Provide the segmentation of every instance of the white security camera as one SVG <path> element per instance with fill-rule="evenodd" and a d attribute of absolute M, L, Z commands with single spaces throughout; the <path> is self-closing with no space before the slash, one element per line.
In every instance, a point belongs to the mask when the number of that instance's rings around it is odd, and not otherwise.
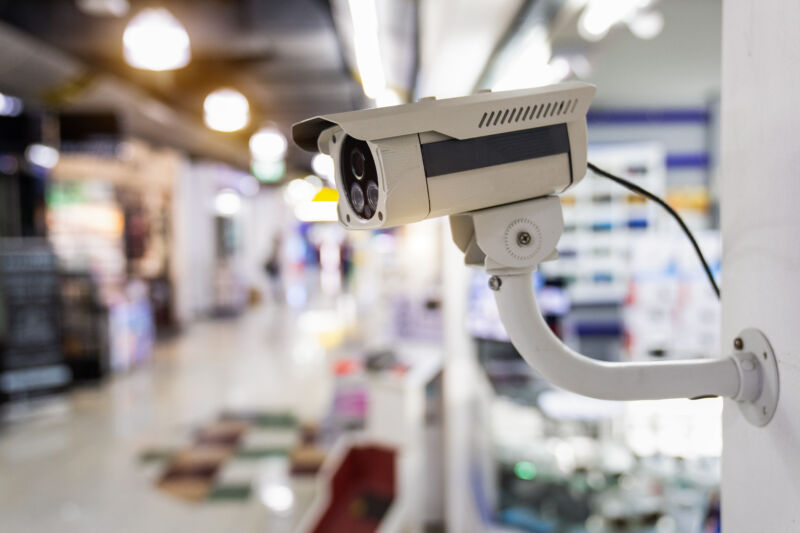
<path fill-rule="evenodd" d="M 725 396 L 735 400 L 748 421 L 759 426 L 767 425 L 776 410 L 779 396 L 779 377 L 775 355 L 766 336 L 754 327 L 743 330 L 734 342 L 735 352 L 727 357 L 676 361 L 604 363 L 574 352 L 553 334 L 539 312 L 530 276 L 541 262 L 557 258 L 556 245 L 563 230 L 562 208 L 556 195 L 578 183 L 587 171 L 586 114 L 596 88 L 590 84 L 571 82 L 541 88 L 495 93 L 482 93 L 444 100 L 426 99 L 413 104 L 320 116 L 298 123 L 293 128 L 294 141 L 303 149 L 330 154 L 334 158 L 340 221 L 349 229 L 372 229 L 399 225 L 449 214 L 453 239 L 464 253 L 466 264 L 482 265 L 491 276 L 489 283 L 510 340 L 525 360 L 553 384 L 586 396 L 611 400 L 633 400 Z"/>
<path fill-rule="evenodd" d="M 561 192 L 578 183 L 585 175 L 587 146 L 585 116 L 595 91 L 594 86 L 580 82 L 569 82 L 547 87 L 495 93 L 488 92 L 450 99 L 426 99 L 410 104 L 314 117 L 294 125 L 292 133 L 296 144 L 309 151 L 319 151 L 333 156 L 339 197 L 339 220 L 349 229 L 371 229 L 400 225 L 434 217 L 465 212 Z"/>

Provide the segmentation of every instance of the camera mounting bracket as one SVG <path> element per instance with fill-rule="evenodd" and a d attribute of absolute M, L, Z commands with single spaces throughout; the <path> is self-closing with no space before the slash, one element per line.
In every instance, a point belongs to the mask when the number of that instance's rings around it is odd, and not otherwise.
<path fill-rule="evenodd" d="M 646 362 L 626 362 L 612 363 L 596 360 L 571 350 L 553 333 L 540 313 L 530 276 L 540 262 L 557 258 L 556 245 L 563 231 L 563 216 L 559 199 L 555 195 L 450 216 L 453 241 L 465 253 L 465 262 L 470 265 L 482 265 L 491 276 L 489 284 L 494 293 L 500 316 L 512 343 L 529 365 L 555 385 L 579 394 L 600 399 L 621 401 L 722 396 L 734 399 L 747 420 L 757 426 L 764 426 L 770 421 L 776 409 L 779 396 L 779 381 L 776 357 L 765 335 L 754 328 L 745 329 L 734 342 L 735 352 L 725 357 Z"/>

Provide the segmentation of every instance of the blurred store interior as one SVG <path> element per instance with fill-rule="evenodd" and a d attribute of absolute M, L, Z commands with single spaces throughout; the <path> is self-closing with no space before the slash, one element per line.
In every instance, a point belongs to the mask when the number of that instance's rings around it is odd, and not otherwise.
<path fill-rule="evenodd" d="M 696 533 L 718 531 L 722 400 L 617 403 L 593 400 L 552 387 L 524 363 L 506 337 L 483 270 L 465 267 L 445 217 L 380 231 L 348 232 L 336 223 L 337 194 L 331 157 L 304 152 L 291 142 L 291 124 L 313 115 L 574 80 L 597 84 L 596 96 L 588 115 L 589 159 L 661 195 L 685 217 L 718 276 L 720 267 L 717 171 L 722 0 L 0 0 L 0 532 L 235 531 L 239 532 L 486 531 L 550 533 Z M 558 260 L 544 264 L 533 280 L 549 325 L 570 345 L 602 361 L 663 360 L 716 355 L 720 350 L 720 306 L 683 234 L 662 210 L 608 181 L 590 175 L 561 198 L 566 222 Z"/>

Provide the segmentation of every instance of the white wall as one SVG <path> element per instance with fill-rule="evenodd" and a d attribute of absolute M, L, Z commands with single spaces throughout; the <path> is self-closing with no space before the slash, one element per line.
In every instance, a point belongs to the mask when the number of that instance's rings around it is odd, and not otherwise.
<path fill-rule="evenodd" d="M 727 533 L 778 532 L 800 532 L 800 342 L 798 322 L 800 307 L 800 154 L 800 66 L 800 3 L 795 0 L 726 0 L 723 9 L 722 152 L 721 186 L 723 241 L 723 342 L 729 348 L 739 329 L 755 325 L 767 334 L 778 357 L 780 377 L 780 402 L 773 420 L 764 428 L 753 427 L 743 419 L 732 401 L 727 399 L 723 416 L 724 438 L 722 485 L 723 530 Z"/>
<path fill-rule="evenodd" d="M 172 267 L 175 278 L 180 287 L 177 292 L 179 319 L 185 323 L 210 312 L 213 307 L 213 279 L 215 256 L 215 229 L 213 215 L 214 182 L 215 168 L 209 164 L 187 162 L 179 178 L 173 193 L 173 241 L 174 250 Z"/>
<path fill-rule="evenodd" d="M 249 287 L 255 288 L 265 294 L 269 291 L 269 285 L 265 269 L 266 260 L 272 255 L 276 237 L 282 233 L 287 219 L 292 215 L 286 212 L 286 207 L 280 193 L 281 189 L 273 188 L 263 190 L 257 195 L 244 201 L 241 222 L 242 226 L 243 268 L 246 282 Z"/>

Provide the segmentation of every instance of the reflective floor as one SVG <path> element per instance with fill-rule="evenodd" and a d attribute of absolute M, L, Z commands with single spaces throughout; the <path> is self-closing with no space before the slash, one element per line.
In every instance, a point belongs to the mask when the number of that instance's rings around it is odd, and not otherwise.
<path fill-rule="evenodd" d="M 137 457 L 147 448 L 186 446 L 194 428 L 217 417 L 223 409 L 289 410 L 302 420 L 312 420 L 326 409 L 331 386 L 322 351 L 303 348 L 303 337 L 296 329 L 296 318 L 284 310 L 258 309 L 238 318 L 195 323 L 181 336 L 159 344 L 153 362 L 126 375 L 115 377 L 103 386 L 80 389 L 62 398 L 13 412 L 15 418 L 0 427 L 0 530 L 4 533 L 29 532 L 132 532 L 191 531 L 195 532 L 290 531 L 313 496 L 313 480 L 293 481 L 294 508 L 281 516 L 270 510 L 255 495 L 244 501 L 187 503 L 156 489 L 154 481 L 158 473 L 156 466 L 142 463 Z"/>

